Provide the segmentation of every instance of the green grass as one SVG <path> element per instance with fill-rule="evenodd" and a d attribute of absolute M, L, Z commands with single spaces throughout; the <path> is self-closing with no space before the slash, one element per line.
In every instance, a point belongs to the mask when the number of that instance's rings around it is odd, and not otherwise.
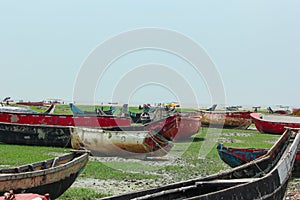
<path fill-rule="evenodd" d="M 112 195 L 110 194 L 103 194 L 99 193 L 94 190 L 89 189 L 85 188 L 70 188 L 61 196 L 57 199 L 70 200 L 91 200 L 108 196 Z"/>
<path fill-rule="evenodd" d="M 133 170 L 134 172 L 134 167 L 127 170 L 132 172 L 128 172 L 125 170 L 116 169 L 108 166 L 107 165 L 100 162 L 90 161 L 87 165 L 86 169 L 84 171 L 81 175 L 81 177 L 86 178 L 90 178 L 106 180 L 109 179 L 122 180 L 127 179 L 125 180 L 132 179 L 136 179 L 134 180 L 143 179 L 153 179 L 161 177 L 157 175 L 136 173 L 132 173 Z M 136 165 L 132 165 L 133 167 L 138 166 L 138 164 Z M 120 167 L 121 163 L 119 163 Z"/>
<path fill-rule="evenodd" d="M 0 165 L 9 166 L 16 166 L 40 161 L 48 159 L 53 158 L 55 154 L 62 153 L 69 153 L 70 149 L 57 148 L 51 147 L 44 147 L 30 146 L 10 145 L 4 144 L 0 144 L 0 153 L 2 156 L 0 161 Z"/>

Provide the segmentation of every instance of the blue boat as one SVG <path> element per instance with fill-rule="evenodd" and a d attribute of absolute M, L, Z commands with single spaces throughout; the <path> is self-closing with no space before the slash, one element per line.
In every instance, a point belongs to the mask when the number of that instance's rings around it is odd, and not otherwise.
<path fill-rule="evenodd" d="M 233 168 L 241 165 L 256 159 L 264 155 L 268 152 L 268 149 L 245 148 L 232 148 L 226 147 L 222 144 L 218 144 L 217 148 L 218 152 L 219 155 L 222 160 L 231 167 Z"/>

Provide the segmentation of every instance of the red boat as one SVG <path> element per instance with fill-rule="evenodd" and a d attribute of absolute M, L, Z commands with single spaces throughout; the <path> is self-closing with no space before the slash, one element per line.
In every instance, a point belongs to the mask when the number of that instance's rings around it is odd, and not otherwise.
<path fill-rule="evenodd" d="M 250 116 L 251 111 L 201 111 L 202 115 L 202 117 L 201 122 L 202 126 L 211 127 L 224 128 L 245 129 L 246 129 L 250 126 L 252 122 Z"/>
<path fill-rule="evenodd" d="M 251 113 L 250 115 L 254 124 L 259 132 L 264 133 L 280 134 L 284 133 L 285 129 L 284 127 L 299 128 L 300 128 L 300 117 L 284 115 L 265 114 L 259 113 Z"/>
<path fill-rule="evenodd" d="M 29 113 L 7 112 L 0 112 L 0 122 L 20 124 L 41 125 L 50 125 L 69 126 L 73 126 L 96 127 L 101 127 L 124 126 L 131 126 L 131 121 L 129 117 L 105 116 L 107 115 L 99 116 L 80 116 L 66 115 L 68 114 L 62 115 L 51 114 L 39 113 Z"/>
<path fill-rule="evenodd" d="M 155 118 L 152 122 L 153 123 L 149 123 L 150 127 L 155 122 L 159 121 L 164 122 L 164 120 L 168 120 L 164 123 L 170 123 L 167 121 L 173 120 L 177 117 L 177 122 L 179 126 L 178 131 L 174 132 L 175 131 L 170 132 L 168 135 L 164 134 L 164 137 L 169 140 L 176 141 L 181 141 L 189 139 L 193 135 L 199 132 L 201 125 L 201 115 L 197 113 L 184 113 L 170 112 L 165 115 L 167 116 L 160 114 L 156 113 Z M 172 116 L 174 117 L 169 117 Z"/>
<path fill-rule="evenodd" d="M 31 101 L 26 102 L 20 101 L 21 102 L 17 102 L 15 103 L 19 105 L 30 106 L 45 106 L 50 105 L 50 104 L 43 101 L 33 102 L 29 102 Z"/>
<path fill-rule="evenodd" d="M 181 119 L 178 114 L 174 114 L 174 115 L 158 120 L 154 121 L 144 125 L 145 126 L 145 130 L 153 132 L 161 132 L 161 135 L 166 139 L 170 141 L 172 141 L 178 134 L 178 126 L 181 122 Z M 176 124 L 176 126 L 173 125 Z"/>
<path fill-rule="evenodd" d="M 178 132 L 175 138 L 173 139 L 176 141 L 181 141 L 186 140 L 191 138 L 191 136 L 199 132 L 199 131 L 201 127 L 201 115 L 194 113 L 180 113 L 180 123 Z"/>

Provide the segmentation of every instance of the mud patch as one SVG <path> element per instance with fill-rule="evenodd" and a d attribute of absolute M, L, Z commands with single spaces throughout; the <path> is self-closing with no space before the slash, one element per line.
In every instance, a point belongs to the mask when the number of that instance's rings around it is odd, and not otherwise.
<path fill-rule="evenodd" d="M 221 136 L 234 136 L 247 137 L 252 136 L 252 133 L 221 133 Z"/>
<path fill-rule="evenodd" d="M 231 138 L 218 138 L 218 143 L 244 143 L 244 141 Z"/>

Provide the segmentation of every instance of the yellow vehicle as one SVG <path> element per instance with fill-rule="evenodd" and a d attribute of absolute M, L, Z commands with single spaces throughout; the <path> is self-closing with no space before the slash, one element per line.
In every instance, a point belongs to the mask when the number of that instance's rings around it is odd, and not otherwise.
<path fill-rule="evenodd" d="M 178 103 L 174 102 L 170 103 L 168 103 L 162 104 L 166 107 L 180 107 L 180 105 Z"/>

